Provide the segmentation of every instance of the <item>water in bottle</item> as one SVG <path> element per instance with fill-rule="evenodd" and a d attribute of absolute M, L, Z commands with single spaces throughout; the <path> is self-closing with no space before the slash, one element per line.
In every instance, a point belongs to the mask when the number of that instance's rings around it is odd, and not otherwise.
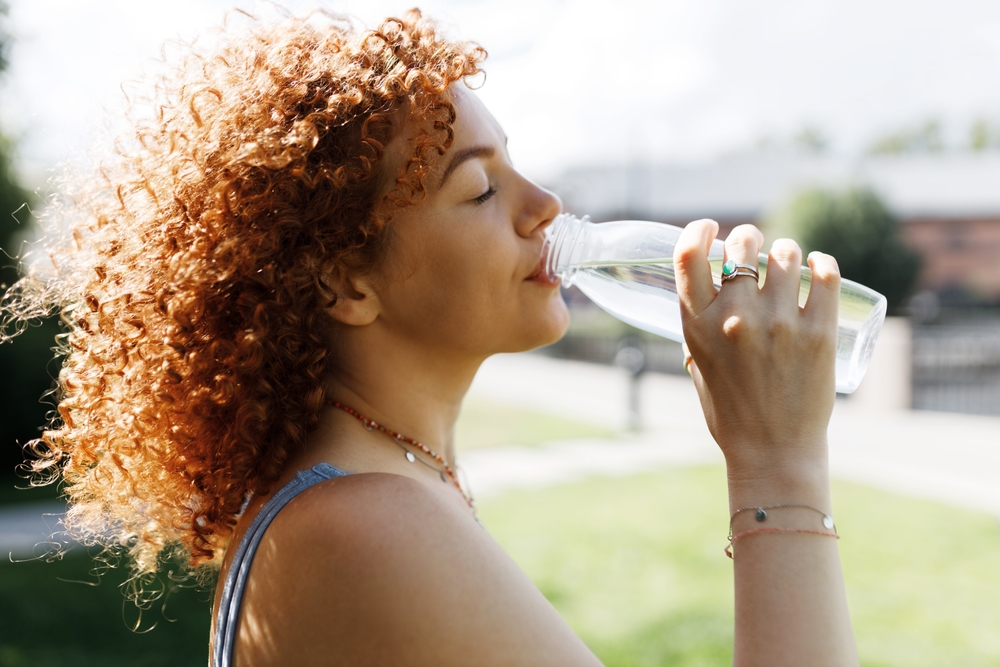
<path fill-rule="evenodd" d="M 596 304 L 616 317 L 633 326 L 676 341 L 683 341 L 683 335 L 673 262 L 673 249 L 682 229 L 674 226 L 644 221 L 621 221 L 595 224 L 568 214 L 560 214 L 547 230 L 547 271 L 565 286 L 575 285 Z M 839 325 L 836 367 L 837 392 L 850 393 L 857 388 L 866 370 L 886 313 L 886 299 L 873 290 L 848 280 L 842 280 L 839 307 Z M 716 239 L 708 256 L 716 286 L 722 285 L 723 243 Z M 805 305 L 811 282 L 811 269 L 802 267 L 799 305 Z M 767 255 L 760 254 L 758 261 L 761 285 L 766 278 Z"/>

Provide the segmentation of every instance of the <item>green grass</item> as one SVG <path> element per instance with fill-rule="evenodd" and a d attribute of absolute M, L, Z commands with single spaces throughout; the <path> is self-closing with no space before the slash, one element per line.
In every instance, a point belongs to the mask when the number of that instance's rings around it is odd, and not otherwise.
<path fill-rule="evenodd" d="M 868 665 L 881 667 L 891 665 L 968 667 L 1000 664 L 1000 525 L 993 515 L 959 510 L 932 502 L 917 500 L 856 485 L 834 484 L 841 541 L 840 546 L 859 647 Z"/>
<path fill-rule="evenodd" d="M 456 442 L 459 449 L 464 450 L 501 445 L 517 445 L 534 446 L 548 441 L 577 438 L 610 438 L 616 436 L 613 430 L 598 426 L 479 398 L 470 398 L 465 403 L 456 426 Z"/>
<path fill-rule="evenodd" d="M 514 492 L 480 501 L 481 515 L 488 528 L 608 666 L 719 666 L 732 664 L 732 566 L 723 554 L 728 514 L 724 469 L 714 466 L 666 470 L 627 478 L 601 478 L 545 489 Z M 834 483 L 834 498 L 851 610 L 863 664 L 867 667 L 973 667 L 1000 664 L 1000 527 L 994 517 L 844 483 Z M 113 570 L 93 586 L 92 566 L 85 553 L 74 552 L 61 561 L 12 563 L 0 558 L 0 667 L 35 667 L 205 665 L 211 605 L 208 592 L 172 587 L 170 595 L 141 614 L 140 634 L 131 631 L 139 612 L 121 594 L 122 570 Z M 597 427 L 483 401 L 470 401 L 457 428 L 460 448 L 510 444 L 534 445 L 547 440 L 614 435 Z"/>
<path fill-rule="evenodd" d="M 725 494 L 725 480 L 717 470 L 699 468 L 621 479 L 599 479 L 537 491 L 513 493 L 480 502 L 480 514 L 488 529 L 529 575 L 569 623 L 608 665 L 723 665 L 731 663 L 732 623 L 732 567 L 722 552 L 728 507 Z"/>
<path fill-rule="evenodd" d="M 624 479 L 599 479 L 541 490 L 518 492 L 481 502 L 481 515 L 488 528 L 608 666 L 694 666 L 731 664 L 732 622 L 732 568 L 724 553 L 727 511 L 724 471 L 720 466 L 672 470 Z M 834 483 L 834 494 L 849 600 L 863 666 L 871 667 L 980 666 L 1000 664 L 1000 529 L 995 518 L 845 483 Z"/>
<path fill-rule="evenodd" d="M 0 559 L 0 667 L 134 667 L 203 666 L 207 664 L 211 602 L 209 592 L 169 584 L 168 594 L 141 613 L 133 603 L 125 600 L 120 585 L 126 577 L 121 569 L 111 570 L 98 579 L 93 574 L 94 562 L 78 548 L 62 560 L 49 563 L 38 561 L 10 563 L 7 558 Z"/>

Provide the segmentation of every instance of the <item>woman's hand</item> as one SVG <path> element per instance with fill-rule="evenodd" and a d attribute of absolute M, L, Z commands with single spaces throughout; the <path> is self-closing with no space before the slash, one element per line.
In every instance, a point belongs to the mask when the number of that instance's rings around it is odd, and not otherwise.
<path fill-rule="evenodd" d="M 798 306 L 802 252 L 794 241 L 780 238 L 771 248 L 765 283 L 761 289 L 752 277 L 737 277 L 715 288 L 706 256 L 719 228 L 716 222 L 702 219 L 688 225 L 677 242 L 675 253 L 678 291 L 685 337 L 693 361 L 688 364 L 704 409 L 708 427 L 725 454 L 731 477 L 770 475 L 781 470 L 826 466 L 826 432 L 835 399 L 835 363 L 840 276 L 836 261 L 828 255 L 813 252 L 808 259 L 813 272 L 812 286 L 804 309 Z M 725 242 L 726 258 L 755 266 L 764 237 L 755 226 L 742 225 L 734 229 Z"/>
<path fill-rule="evenodd" d="M 691 222 L 678 240 L 674 256 L 684 332 L 693 361 L 689 364 L 710 430 L 726 456 L 731 510 L 788 504 L 799 507 L 768 515 L 768 529 L 779 533 L 761 533 L 751 512 L 742 512 L 729 526 L 745 536 L 734 548 L 735 614 L 734 665 L 837 667 L 858 665 L 835 539 L 815 533 L 818 527 L 813 511 L 800 509 L 804 504 L 831 516 L 826 431 L 835 398 L 835 361 L 840 277 L 834 258 L 815 252 L 808 258 L 814 276 L 805 308 L 798 308 L 801 252 L 793 241 L 779 240 L 772 245 L 764 288 L 760 289 L 753 277 L 736 277 L 715 289 L 706 256 L 719 227 L 712 221 Z M 738 226 L 725 242 L 727 258 L 755 266 L 763 237 L 754 226 Z"/>

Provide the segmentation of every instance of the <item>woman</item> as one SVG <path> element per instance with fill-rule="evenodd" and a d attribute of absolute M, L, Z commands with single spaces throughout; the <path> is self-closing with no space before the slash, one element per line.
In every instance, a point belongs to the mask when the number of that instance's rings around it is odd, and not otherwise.
<path fill-rule="evenodd" d="M 214 665 L 587 665 L 599 662 L 476 520 L 474 506 L 455 476 L 453 429 L 465 394 L 481 362 L 494 353 L 526 350 L 555 341 L 566 329 L 567 312 L 557 285 L 541 269 L 543 237 L 561 202 L 512 168 L 501 128 L 465 83 L 486 55 L 476 44 L 449 42 L 415 10 L 368 33 L 321 14 L 221 36 L 212 51 L 188 53 L 133 115 L 135 131 L 58 216 L 79 216 L 71 244 L 53 250 L 55 274 L 23 281 L 7 300 L 8 315 L 23 319 L 58 303 L 67 327 L 58 420 L 34 447 L 36 475 L 62 475 L 72 505 L 66 522 L 75 535 L 127 547 L 137 576 L 155 572 L 163 556 L 181 553 L 193 569 L 220 566 L 212 642 Z M 706 256 L 718 226 L 703 220 L 686 228 L 675 256 L 689 362 L 710 429 L 727 457 L 735 552 L 737 665 L 856 665 L 833 527 L 818 524 L 830 514 L 825 432 L 833 406 L 838 270 L 832 257 L 812 254 L 813 287 L 804 310 L 796 305 L 801 254 L 793 241 L 777 241 L 771 250 L 767 284 L 736 278 L 715 290 Z M 754 261 L 763 240 L 758 230 L 741 226 L 726 239 L 727 256 L 737 262 Z M 737 510 L 772 506 L 762 532 L 759 513 Z"/>

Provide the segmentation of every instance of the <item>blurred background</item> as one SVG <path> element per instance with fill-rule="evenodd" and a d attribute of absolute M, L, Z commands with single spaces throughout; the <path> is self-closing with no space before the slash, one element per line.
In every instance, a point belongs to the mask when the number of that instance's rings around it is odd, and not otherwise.
<path fill-rule="evenodd" d="M 734 0 L 432 0 L 419 5 L 458 36 L 479 41 L 490 53 L 481 96 L 508 133 L 513 161 L 525 174 L 560 194 L 567 210 L 598 220 L 643 219 L 679 225 L 703 216 L 719 220 L 723 236 L 738 223 L 760 224 L 770 240 L 783 235 L 838 257 L 844 275 L 886 294 L 891 309 L 869 373 L 857 394 L 839 399 L 830 432 L 838 525 L 859 646 L 864 665 L 995 665 L 1000 661 L 1000 225 L 1000 4 L 987 0 L 763 0 L 751 4 Z M 459 425 L 459 445 L 487 526 L 608 665 L 722 665 L 731 663 L 731 567 L 722 554 L 726 525 L 725 475 L 674 343 L 632 329 L 598 310 L 571 288 L 571 332 L 550 349 L 490 359 L 474 385 Z M 50 351 L 58 326 L 47 320 L 0 349 L 0 552 L 12 554 L 0 564 L 0 666 L 205 664 L 209 593 L 165 577 L 160 598 L 141 612 L 122 600 L 120 569 L 95 567 L 79 546 L 54 563 L 45 558 L 47 537 L 58 530 L 57 488 L 19 489 L 20 445 L 37 436 L 51 406 L 43 397 L 59 368 Z M 92 161 L 91 145 L 116 127 L 124 83 L 156 69 L 159 51 L 220 24 L 233 6 L 269 16 L 274 7 L 230 0 L 116 1 L 0 0 L 0 290 L 17 280 L 16 257 L 32 237 L 34 216 L 64 165 Z M 327 2 L 321 6 L 358 17 L 369 25 L 410 5 L 378 0 Z M 283 2 L 299 12 L 318 3 Z"/>

